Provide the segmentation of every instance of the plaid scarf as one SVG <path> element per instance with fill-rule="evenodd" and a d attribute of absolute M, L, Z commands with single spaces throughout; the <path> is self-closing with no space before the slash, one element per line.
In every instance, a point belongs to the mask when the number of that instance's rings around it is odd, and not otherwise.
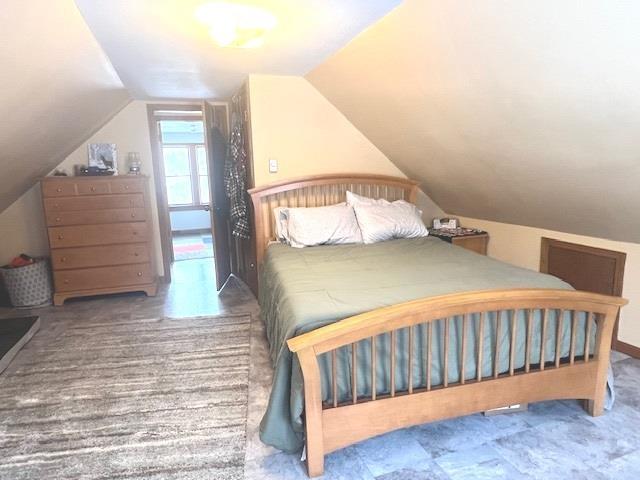
<path fill-rule="evenodd" d="M 229 152 L 225 160 L 224 183 L 227 196 L 230 200 L 229 206 L 232 231 L 233 236 L 245 239 L 250 239 L 250 230 L 246 197 L 246 154 L 244 146 L 242 119 L 237 103 L 237 99 L 233 99 L 233 103 L 231 111 L 231 136 L 229 144 Z"/>

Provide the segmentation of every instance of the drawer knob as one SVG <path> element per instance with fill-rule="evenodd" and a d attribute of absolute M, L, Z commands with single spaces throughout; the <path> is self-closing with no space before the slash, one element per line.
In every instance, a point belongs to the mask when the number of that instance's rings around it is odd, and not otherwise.
<path fill-rule="evenodd" d="M 58 222 L 62 221 L 61 220 L 61 218 L 60 217 L 56 217 L 55 221 Z"/>
<path fill-rule="evenodd" d="M 134 256 L 137 257 L 139 256 L 139 253 L 138 252 L 134 252 Z"/>
<path fill-rule="evenodd" d="M 93 186 L 89 188 L 91 189 L 90 190 L 93 192 L 97 189 Z"/>
<path fill-rule="evenodd" d="M 133 235 L 137 235 L 137 231 L 133 231 L 132 233 Z"/>
<path fill-rule="evenodd" d="M 135 218 L 136 216 L 136 214 L 135 213 L 131 213 L 131 218 Z"/>
<path fill-rule="evenodd" d="M 56 203 L 52 206 L 55 208 L 59 208 L 59 204 Z"/>
<path fill-rule="evenodd" d="M 58 192 L 62 192 L 62 188 L 60 187 L 59 187 L 55 190 Z"/>
<path fill-rule="evenodd" d="M 66 284 L 70 283 L 69 282 L 68 278 L 67 280 L 66 278 L 63 283 Z"/>
<path fill-rule="evenodd" d="M 61 240 L 65 237 L 61 234 L 60 234 L 56 237 L 60 240 Z"/>
<path fill-rule="evenodd" d="M 124 190 L 129 190 L 129 186 L 127 185 L 126 184 L 124 188 L 126 189 Z"/>
<path fill-rule="evenodd" d="M 66 263 L 66 257 L 61 257 L 60 261 L 64 263 L 65 261 Z"/>
<path fill-rule="evenodd" d="M 143 274 L 142 272 L 137 272 L 137 276 L 141 277 Z"/>

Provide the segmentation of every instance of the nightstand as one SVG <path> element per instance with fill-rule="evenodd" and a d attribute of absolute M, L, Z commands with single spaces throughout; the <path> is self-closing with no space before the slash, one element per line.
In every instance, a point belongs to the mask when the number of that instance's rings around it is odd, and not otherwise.
<path fill-rule="evenodd" d="M 429 229 L 429 235 L 436 237 L 442 240 L 475 252 L 483 255 L 487 255 L 487 249 L 489 238 L 489 236 L 487 232 L 480 230 L 460 227 L 456 229 Z"/>

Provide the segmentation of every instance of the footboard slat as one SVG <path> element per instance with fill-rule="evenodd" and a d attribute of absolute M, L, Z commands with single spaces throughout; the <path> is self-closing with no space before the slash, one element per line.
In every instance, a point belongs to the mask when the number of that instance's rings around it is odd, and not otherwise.
<path fill-rule="evenodd" d="M 510 346 L 509 357 L 509 375 L 513 375 L 515 368 L 515 355 L 517 328 L 517 311 L 513 310 L 510 324 L 511 334 Z"/>
<path fill-rule="evenodd" d="M 542 309 L 541 332 L 540 339 L 541 337 L 540 347 L 540 351 L 539 366 L 540 370 L 545 370 L 545 351 L 547 324 L 548 314 L 547 316 L 548 310 L 546 309 Z"/>
<path fill-rule="evenodd" d="M 371 343 L 371 385 L 372 383 L 371 392 L 371 396 L 372 400 L 376 400 L 377 391 L 376 376 L 377 359 L 376 354 L 376 337 L 372 336 L 370 339 Z"/>
<path fill-rule="evenodd" d="M 479 383 L 482 379 L 483 353 L 484 345 L 484 327 L 485 313 L 484 311 L 480 313 L 479 326 L 477 354 L 477 375 L 476 379 Z"/>
<path fill-rule="evenodd" d="M 494 356 L 493 360 L 494 360 L 493 374 L 494 378 L 498 378 L 499 374 L 499 365 L 500 349 L 501 327 L 501 311 L 497 309 L 496 313 L 495 330 L 495 341 Z"/>
<path fill-rule="evenodd" d="M 561 354 L 562 342 L 563 338 L 562 335 L 563 331 L 564 313 L 564 309 L 560 309 L 557 311 L 556 326 L 556 335 L 555 358 L 555 366 L 557 369 L 560 365 L 561 359 Z"/>
<path fill-rule="evenodd" d="M 323 458 L 326 453 L 366 438 L 405 426 L 467 414 L 511 404 L 563 398 L 586 399 L 589 413 L 599 415 L 602 411 L 613 326 L 624 299 L 576 291 L 534 289 L 473 292 L 428 298 L 376 310 L 329 325 L 289 340 L 289 349 L 298 355 L 304 379 L 308 474 L 314 476 L 323 473 Z M 330 352 L 331 362 L 326 364 L 331 376 L 331 390 L 323 395 L 319 356 Z M 371 361 L 370 386 L 362 378 L 358 389 L 358 370 L 361 362 Z M 571 336 L 566 339 L 564 317 L 571 310 Z M 370 355 L 358 355 L 358 346 L 371 342 Z M 376 373 L 378 362 L 383 366 L 384 380 L 378 379 Z M 556 321 L 554 328 L 549 327 L 549 313 L 553 309 Z M 584 330 L 578 327 L 578 316 L 586 318 Z M 474 368 L 476 377 L 468 380 L 464 374 Z M 545 368 L 547 341 L 550 368 Z M 484 357 L 493 357 L 485 370 Z M 477 348 L 474 355 L 468 355 L 467 348 Z M 351 362 L 351 373 L 342 371 Z M 347 388 L 338 389 L 338 384 L 347 383 Z M 502 343 L 510 350 L 500 352 Z M 495 311 L 495 329 L 491 320 Z M 591 340 L 594 327 L 596 341 Z M 456 372 L 450 371 L 454 362 Z"/>
<path fill-rule="evenodd" d="M 357 404 L 357 343 L 355 342 L 351 344 L 352 354 L 352 368 L 351 370 L 352 374 L 351 378 L 352 392 L 352 400 L 353 404 Z"/>
<path fill-rule="evenodd" d="M 532 328 L 531 309 L 526 309 L 525 314 L 526 312 L 526 335 L 525 358 L 525 371 L 527 374 L 530 370 L 530 365 L 532 334 Z"/>
<path fill-rule="evenodd" d="M 576 337 L 577 331 L 577 314 L 576 310 L 572 310 L 571 338 L 570 343 L 570 364 L 573 365 L 575 358 Z"/>
<path fill-rule="evenodd" d="M 448 386 L 449 371 L 448 366 L 449 368 L 449 332 L 450 320 L 448 317 L 443 320 L 444 322 L 444 329 L 443 352 L 443 386 L 446 387 Z"/>
<path fill-rule="evenodd" d="M 390 362 L 390 392 L 392 397 L 396 396 L 395 395 L 396 387 L 395 380 L 396 358 L 396 330 L 392 330 L 390 334 L 391 342 L 390 351 L 391 349 Z"/>
<path fill-rule="evenodd" d="M 591 327 L 592 321 L 591 323 L 592 314 L 595 318 L 595 314 L 588 312 L 586 316 L 586 331 L 584 347 L 584 361 L 589 362 L 590 341 L 591 337 Z"/>
<path fill-rule="evenodd" d="M 426 346 L 427 352 L 425 365 L 426 377 L 426 388 L 428 392 L 431 388 L 431 372 L 432 350 L 431 346 L 432 340 L 432 323 L 427 323 L 426 333 L 427 338 L 426 341 Z"/>
<path fill-rule="evenodd" d="M 332 381 L 333 403 L 333 407 L 337 407 L 338 403 L 337 380 L 337 350 L 331 350 L 332 372 Z"/>
<path fill-rule="evenodd" d="M 468 316 L 466 313 L 462 318 L 462 327 L 461 342 L 460 365 L 460 383 L 463 384 L 465 383 L 465 372 L 466 350 L 466 327 Z"/>
<path fill-rule="evenodd" d="M 408 360 L 407 364 L 408 364 L 407 368 L 408 372 L 407 371 L 408 381 L 408 392 L 409 394 L 413 393 L 413 371 L 412 373 L 413 365 L 413 333 L 414 327 L 410 325 L 409 329 L 408 352 Z"/>

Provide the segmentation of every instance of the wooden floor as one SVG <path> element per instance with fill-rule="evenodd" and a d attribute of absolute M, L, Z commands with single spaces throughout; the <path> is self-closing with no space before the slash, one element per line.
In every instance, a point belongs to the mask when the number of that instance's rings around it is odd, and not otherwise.
<path fill-rule="evenodd" d="M 589 417 L 576 402 L 548 402 L 534 405 L 525 413 L 488 417 L 476 415 L 402 430 L 369 440 L 329 455 L 326 460 L 326 479 L 383 480 L 406 479 L 564 479 L 640 479 L 640 361 L 615 353 L 613 367 L 615 375 L 617 400 L 613 410 L 598 418 Z M 213 266 L 206 259 L 175 262 L 174 283 L 169 287 L 163 286 L 158 297 L 150 298 L 136 294 L 120 295 L 106 298 L 73 300 L 63 307 L 52 307 L 21 313 L 27 315 L 33 313 L 41 316 L 43 327 L 26 349 L 57 341 L 69 324 L 75 325 L 88 320 L 93 323 L 110 318 L 181 318 L 229 313 L 251 315 L 250 357 L 246 428 L 245 479 L 306 479 L 299 453 L 289 454 L 276 451 L 262 444 L 258 437 L 259 422 L 266 407 L 272 374 L 264 332 L 255 299 L 243 286 L 233 282 L 218 298 L 213 289 Z M 185 471 L 174 472 L 170 478 L 202 478 Z M 8 370 L 17 369 L 27 356 L 22 352 Z M 12 440 L 0 426 L 0 446 Z M 10 309 L 0 309 L 0 318 L 16 314 Z M 160 467 L 164 460 L 160 457 L 156 462 Z"/>

